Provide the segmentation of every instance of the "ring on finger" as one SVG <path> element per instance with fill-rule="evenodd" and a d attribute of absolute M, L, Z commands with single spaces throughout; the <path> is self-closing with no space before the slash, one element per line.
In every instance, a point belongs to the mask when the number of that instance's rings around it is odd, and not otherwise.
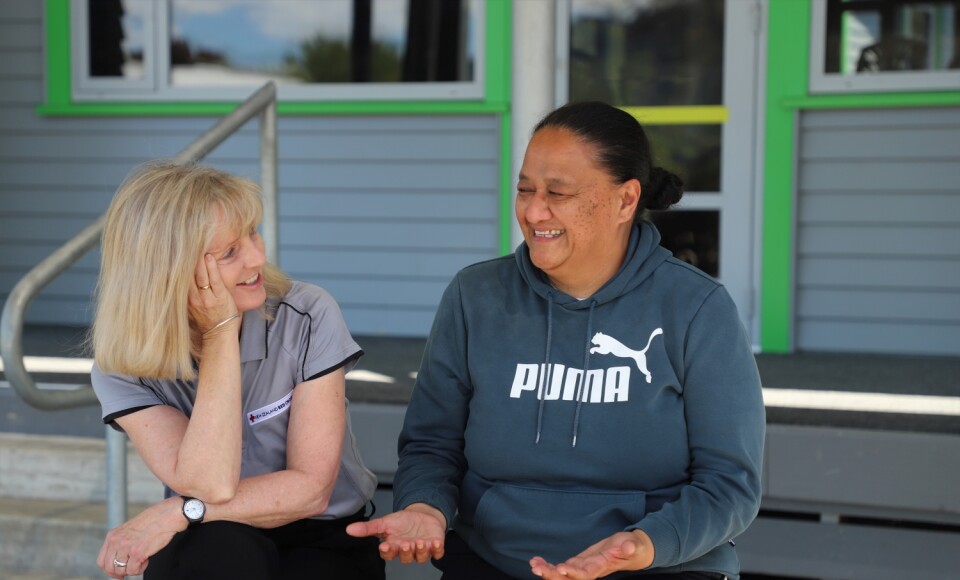
<path fill-rule="evenodd" d="M 209 285 L 199 286 L 199 289 L 203 290 L 207 290 L 211 288 L 212 287 L 208 284 Z"/>
<path fill-rule="evenodd" d="M 122 568 L 127 566 L 127 562 L 121 562 L 114 558 L 113 562 L 114 566 L 118 568 Z"/>

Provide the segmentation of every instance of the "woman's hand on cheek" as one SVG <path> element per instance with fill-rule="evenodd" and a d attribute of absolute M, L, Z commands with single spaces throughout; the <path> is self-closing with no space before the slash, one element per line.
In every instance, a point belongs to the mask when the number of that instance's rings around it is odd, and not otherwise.
<path fill-rule="evenodd" d="M 205 333 L 213 329 L 220 323 L 237 313 L 237 308 L 231 293 L 225 286 L 222 280 L 216 260 L 211 254 L 204 254 L 198 261 L 195 271 L 195 282 L 188 291 L 188 301 L 189 315 L 191 322 L 200 333 Z"/>

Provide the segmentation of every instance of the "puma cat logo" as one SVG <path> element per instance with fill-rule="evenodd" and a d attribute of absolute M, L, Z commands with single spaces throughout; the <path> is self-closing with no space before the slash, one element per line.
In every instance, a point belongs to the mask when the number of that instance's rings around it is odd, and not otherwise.
<path fill-rule="evenodd" d="M 622 358 L 629 358 L 635 361 L 639 370 L 644 374 L 647 383 L 652 383 L 652 376 L 647 368 L 646 353 L 649 348 L 652 341 L 656 336 L 663 334 L 662 328 L 656 328 L 651 334 L 645 348 L 640 351 L 633 350 L 623 344 L 614 337 L 598 332 L 593 336 L 592 341 L 596 346 L 590 349 L 590 354 L 600 354 L 605 355 L 610 354 Z"/>

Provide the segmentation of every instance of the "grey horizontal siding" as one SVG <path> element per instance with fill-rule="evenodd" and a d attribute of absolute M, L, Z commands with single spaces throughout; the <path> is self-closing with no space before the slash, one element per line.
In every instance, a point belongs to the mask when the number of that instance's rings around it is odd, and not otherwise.
<path fill-rule="evenodd" d="M 839 216 L 857 215 L 857 224 L 878 226 L 905 223 L 920 225 L 954 224 L 960 214 L 960 197 L 950 191 L 928 192 L 914 189 L 907 196 L 902 192 L 880 192 L 867 190 L 851 191 L 826 190 L 814 192 L 807 192 L 801 205 L 799 218 L 802 222 L 826 224 L 836 224 Z"/>
<path fill-rule="evenodd" d="M 891 109 L 867 109 L 857 110 L 845 109 L 813 111 L 804 114 L 802 121 L 804 130 L 836 129 L 842 127 L 858 130 L 872 130 L 897 127 L 911 129 L 942 129 L 948 126 L 960 126 L 960 109 L 948 107 L 926 107 L 910 110 L 908 114 L 891 114 Z"/>
<path fill-rule="evenodd" d="M 808 319 L 798 328 L 797 343 L 806 349 L 835 352 L 900 354 L 913 355 L 957 356 L 957 346 L 960 342 L 960 324 L 913 324 L 902 322 L 855 321 L 838 319 L 830 320 Z"/>
<path fill-rule="evenodd" d="M 873 160 L 884 159 L 895 161 L 904 159 L 900 147 L 891 146 L 911 137 L 916 128 L 906 127 L 898 129 L 883 127 L 874 129 L 846 130 L 842 129 L 832 130 L 823 129 L 811 134 L 803 141 L 801 154 L 804 159 L 831 159 L 827 155 L 831 152 L 841 151 L 846 152 L 846 159 L 861 159 L 865 157 Z M 910 156 L 921 156 L 932 159 L 949 156 L 960 148 L 960 132 L 947 128 L 929 128 L 924 131 L 924 140 L 910 142 Z"/>
<path fill-rule="evenodd" d="M 801 316 L 810 319 L 820 318 L 837 321 L 874 321 L 937 324 L 948 322 L 954 324 L 960 323 L 960 291 L 928 291 L 911 289 L 907 290 L 893 289 L 883 291 L 873 287 L 868 290 L 836 288 L 810 288 L 801 293 L 796 312 Z"/>
<path fill-rule="evenodd" d="M 30 19 L 25 17 L 21 19 L 14 18 L 8 19 L 0 19 L 0 50 L 9 49 L 15 49 L 35 48 L 42 33 L 42 24 L 37 20 Z M 4 2 L 4 4 L 14 4 L 23 2 Z"/>
<path fill-rule="evenodd" d="M 0 79 L 0 104 L 38 104 L 42 96 L 42 90 L 33 79 L 24 79 L 16 77 L 12 78 L 8 77 L 4 79 Z"/>
<path fill-rule="evenodd" d="M 327 250 L 307 246 L 302 249 L 296 246 L 286 246 L 282 257 L 285 262 L 298 265 L 298 270 L 289 273 L 308 275 L 311 269 L 321 268 L 330 277 L 363 277 L 383 279 L 415 279 L 441 281 L 446 284 L 463 265 L 464 257 L 471 263 L 484 259 L 487 253 L 483 248 L 473 251 L 449 249 L 429 252 L 409 252 L 399 248 L 388 249 L 376 248 L 372 250 L 338 248 Z M 368 265 L 376 261 L 379 265 L 377 272 L 372 272 Z"/>
<path fill-rule="evenodd" d="M 295 277 L 326 287 L 337 299 L 353 333 L 425 337 L 443 289 L 459 268 L 498 254 L 499 122 L 495 115 L 386 116 L 281 117 L 278 121 L 279 265 Z M 102 213 L 119 184 L 135 165 L 152 158 L 172 157 L 219 119 L 204 117 L 40 117 L 35 110 L 43 102 L 42 9 L 39 2 L 0 2 L 0 300 L 5 300 L 12 286 L 31 268 Z M 27 323 L 86 324 L 91 319 L 91 298 L 99 265 L 99 252 L 95 249 L 42 291 L 27 313 Z M 206 159 L 207 163 L 259 181 L 258 126 L 255 120 L 232 136 Z"/>
<path fill-rule="evenodd" d="M 420 161 L 427 159 L 439 162 L 452 161 L 478 161 L 470 152 L 487 152 L 484 161 L 492 161 L 496 156 L 496 136 L 488 130 L 471 132 L 424 131 L 411 135 L 396 133 L 372 139 L 370 134 L 352 134 L 345 130 L 312 134 L 283 132 L 278 144 L 278 156 L 292 162 L 355 162 L 359 158 Z M 49 138 L 41 134 L 25 134 L 16 139 L 1 144 L 0 157 L 19 156 L 37 159 L 49 159 L 65 150 L 82 151 L 86 157 L 101 158 L 123 150 L 125 157 L 144 158 L 168 155 L 178 152 L 184 145 L 184 130 L 158 130 L 147 136 L 132 134 L 127 130 L 108 133 L 60 135 L 59 148 L 49 148 Z M 216 150 L 216 159 L 249 160 L 251 152 L 258 151 L 259 138 L 255 122 L 250 129 L 244 129 Z M 192 128 L 191 136 L 203 130 L 204 124 Z M 456 139 L 457 147 L 450 147 L 451 139 Z M 280 129 L 286 128 L 286 123 L 282 123 Z"/>
<path fill-rule="evenodd" d="M 960 222 L 916 225 L 903 223 L 879 226 L 859 221 L 857 215 L 834 216 L 835 223 L 821 225 L 813 223 L 805 224 L 805 231 L 798 244 L 801 255 L 815 254 L 824 256 L 837 255 L 884 256 L 930 256 L 955 257 L 960 244 Z M 941 220 L 949 220 L 954 216 L 938 215 Z"/>
<path fill-rule="evenodd" d="M 927 109 L 804 112 L 801 116 L 798 170 L 796 285 L 796 347 L 802 350 L 960 355 L 960 108 L 931 108 Z"/>
<path fill-rule="evenodd" d="M 882 291 L 897 290 L 960 291 L 960 262 L 956 259 L 939 259 L 923 257 L 836 257 L 801 255 L 798 261 L 798 286 L 801 290 L 821 288 L 844 288 L 860 291 L 875 289 Z"/>
<path fill-rule="evenodd" d="M 909 153 L 909 145 L 904 144 L 900 158 L 896 160 L 882 159 L 841 159 L 842 153 L 816 160 L 805 160 L 799 177 L 801 190 L 821 190 L 825 189 L 844 190 L 857 190 L 863 188 L 865 184 L 875 184 L 880 191 L 899 191 L 906 195 L 915 188 L 920 188 L 926 191 L 956 191 L 958 169 L 956 157 L 957 152 L 943 151 L 941 159 L 933 160 L 926 158 L 911 160 L 905 158 Z"/>

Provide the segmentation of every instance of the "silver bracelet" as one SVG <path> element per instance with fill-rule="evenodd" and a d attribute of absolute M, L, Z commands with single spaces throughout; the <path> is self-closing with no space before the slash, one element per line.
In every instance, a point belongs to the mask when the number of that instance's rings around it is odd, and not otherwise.
<path fill-rule="evenodd" d="M 233 320 L 241 316 L 241 312 L 237 312 L 224 320 L 220 322 L 213 327 L 204 332 L 203 332 L 201 336 L 205 336 L 209 333 L 223 326 Z"/>

